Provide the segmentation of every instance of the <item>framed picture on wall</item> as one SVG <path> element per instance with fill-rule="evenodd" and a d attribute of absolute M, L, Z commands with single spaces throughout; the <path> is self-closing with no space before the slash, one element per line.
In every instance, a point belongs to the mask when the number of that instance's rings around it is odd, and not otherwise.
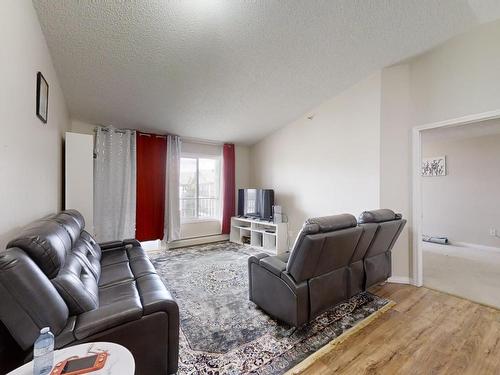
<path fill-rule="evenodd" d="M 48 104 L 49 86 L 47 82 L 40 71 L 37 74 L 37 84 L 36 107 L 36 115 L 43 123 L 47 123 L 48 113 Z"/>
<path fill-rule="evenodd" d="M 447 172 L 446 167 L 446 156 L 440 156 L 438 157 L 431 157 L 422 159 L 422 176 L 426 177 L 445 176 Z"/>

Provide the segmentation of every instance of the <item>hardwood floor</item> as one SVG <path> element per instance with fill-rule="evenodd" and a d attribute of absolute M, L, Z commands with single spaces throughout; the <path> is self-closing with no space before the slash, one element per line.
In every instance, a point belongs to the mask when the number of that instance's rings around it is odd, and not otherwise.
<path fill-rule="evenodd" d="M 466 374 L 474 375 L 485 374 L 500 374 L 500 311 L 443 293 L 424 288 L 388 283 L 371 291 L 380 296 L 389 298 L 396 302 L 395 306 L 366 327 L 355 333 L 300 373 L 309 375 L 328 374 Z"/>

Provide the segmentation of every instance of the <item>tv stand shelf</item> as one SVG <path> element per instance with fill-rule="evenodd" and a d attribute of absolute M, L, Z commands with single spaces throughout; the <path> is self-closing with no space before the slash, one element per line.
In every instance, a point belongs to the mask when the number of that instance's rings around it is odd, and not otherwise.
<path fill-rule="evenodd" d="M 256 219 L 240 217 L 232 217 L 231 222 L 230 241 L 235 243 L 244 244 L 248 244 L 254 247 L 269 251 L 275 254 L 280 254 L 286 252 L 288 249 L 287 230 L 287 223 L 277 223 Z M 245 239 L 249 239 L 249 243 L 244 241 Z"/>

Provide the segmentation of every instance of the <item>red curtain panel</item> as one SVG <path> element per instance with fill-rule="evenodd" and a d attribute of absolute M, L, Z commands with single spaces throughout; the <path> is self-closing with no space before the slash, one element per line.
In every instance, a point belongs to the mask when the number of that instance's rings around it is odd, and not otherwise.
<path fill-rule="evenodd" d="M 222 196 L 223 200 L 222 205 L 222 234 L 230 234 L 230 228 L 231 218 L 235 213 L 235 148 L 234 144 L 223 144 L 223 185 Z"/>
<path fill-rule="evenodd" d="M 137 187 L 136 210 L 136 239 L 140 241 L 163 239 L 164 231 L 165 193 L 166 161 L 166 136 L 137 132 Z"/>

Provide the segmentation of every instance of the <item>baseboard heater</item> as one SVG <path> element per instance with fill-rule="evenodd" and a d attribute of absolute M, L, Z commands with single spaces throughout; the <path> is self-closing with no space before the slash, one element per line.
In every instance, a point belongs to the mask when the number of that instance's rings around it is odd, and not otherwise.
<path fill-rule="evenodd" d="M 423 235 L 422 240 L 425 242 L 435 243 L 438 244 L 442 244 L 446 245 L 449 244 L 448 238 L 446 237 L 434 237 Z"/>

